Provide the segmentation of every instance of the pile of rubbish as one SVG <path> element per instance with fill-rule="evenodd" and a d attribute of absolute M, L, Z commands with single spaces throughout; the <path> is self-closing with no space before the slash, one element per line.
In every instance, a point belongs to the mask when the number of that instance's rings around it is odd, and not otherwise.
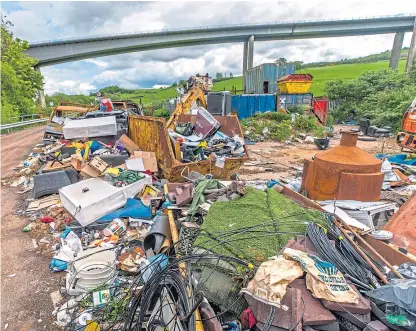
<path fill-rule="evenodd" d="M 215 179 L 209 169 L 204 173 L 191 171 L 175 182 L 162 178 L 157 153 L 143 150 L 127 135 L 113 135 L 113 141 L 104 143 L 99 135 L 75 126 L 63 128 L 65 137 L 49 145 L 37 145 L 29 157 L 18 167 L 16 177 L 8 183 L 22 194 L 31 194 L 25 213 L 30 221 L 24 229 L 43 253 L 51 257 L 49 267 L 52 272 L 66 273 L 61 292 L 65 300 L 54 312 L 57 325 L 67 330 L 224 330 L 308 330 L 416 330 L 416 251 L 415 216 L 416 193 L 402 201 L 381 201 L 383 184 L 394 174 L 386 162 L 357 150 L 355 137 L 347 134 L 339 147 L 320 152 L 311 160 L 306 160 L 301 179 L 286 186 L 276 180 L 255 182 Z M 195 122 L 179 123 L 168 132 L 174 146 L 179 144 L 183 163 L 201 161 L 214 156 L 217 169 L 222 159 L 242 156 L 245 152 L 244 137 L 224 135 L 216 119 L 204 110 L 199 110 Z M 414 174 L 415 166 L 407 163 L 403 169 Z M 350 158 L 333 158 L 334 154 L 348 154 Z"/>
<path fill-rule="evenodd" d="M 197 112 L 195 123 L 187 122 L 177 123 L 173 131 L 169 127 L 168 132 L 172 140 L 180 144 L 180 148 L 182 155 L 182 163 L 201 161 L 210 158 L 216 161 L 217 166 L 225 161 L 225 158 L 242 157 L 246 154 L 244 139 L 236 134 L 231 137 L 220 131 L 221 127 L 220 123 L 204 108 L 200 107 Z"/>

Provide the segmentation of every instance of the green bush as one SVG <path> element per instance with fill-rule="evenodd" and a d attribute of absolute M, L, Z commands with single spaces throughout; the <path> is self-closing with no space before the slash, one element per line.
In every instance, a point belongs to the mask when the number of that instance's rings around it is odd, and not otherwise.
<path fill-rule="evenodd" d="M 290 118 L 292 117 L 288 114 L 276 112 L 268 112 L 264 113 L 255 113 L 253 117 L 257 119 L 267 119 L 279 122 L 292 119 Z"/>
<path fill-rule="evenodd" d="M 388 126 L 392 127 L 393 131 L 396 132 L 400 130 L 403 115 L 410 105 L 416 95 L 416 85 L 410 85 L 403 88 L 393 90 L 381 91 L 368 97 L 357 107 L 359 117 L 366 117 L 371 119 L 371 124 L 379 126 Z"/>
<path fill-rule="evenodd" d="M 158 108 L 160 109 L 156 109 L 153 113 L 153 116 L 156 117 L 161 117 L 167 119 L 170 117 L 170 114 L 168 110 L 164 108 Z"/>
<path fill-rule="evenodd" d="M 269 127 L 268 128 L 270 133 L 270 137 L 274 140 L 280 141 L 284 141 L 288 139 L 292 134 L 292 130 L 291 123 L 289 120 L 285 120 L 279 123 L 274 123 Z"/>
<path fill-rule="evenodd" d="M 304 114 L 306 108 L 300 105 L 289 105 L 287 108 L 288 113 L 291 114 Z"/>
<path fill-rule="evenodd" d="M 415 96 L 416 82 L 416 74 L 412 71 L 411 75 L 388 69 L 366 72 L 357 78 L 349 81 L 335 80 L 327 82 L 325 88 L 326 93 L 330 99 L 339 101 L 340 105 L 331 113 L 336 121 L 345 121 L 352 109 L 356 109 L 358 113 L 357 121 L 360 117 L 367 116 L 373 120 L 372 124 L 384 126 L 387 125 L 392 127 L 396 132 L 400 127 L 403 113 L 408 107 Z"/>
<path fill-rule="evenodd" d="M 298 130 L 302 132 L 312 132 L 320 125 L 317 123 L 317 119 L 314 116 L 306 115 L 297 115 L 292 124 L 294 129 Z"/>

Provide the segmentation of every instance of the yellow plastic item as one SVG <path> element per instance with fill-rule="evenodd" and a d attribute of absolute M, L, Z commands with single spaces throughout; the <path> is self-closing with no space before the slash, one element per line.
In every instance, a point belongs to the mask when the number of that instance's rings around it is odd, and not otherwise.
<path fill-rule="evenodd" d="M 296 94 L 301 94 L 308 93 L 310 87 L 313 82 L 311 81 L 288 81 L 284 82 L 278 82 L 278 87 L 281 93 Z"/>
<path fill-rule="evenodd" d="M 94 321 L 88 320 L 87 320 L 86 324 L 85 331 L 100 331 L 100 327 L 98 323 Z"/>
<path fill-rule="evenodd" d="M 116 167 L 111 167 L 113 168 L 107 168 L 104 172 L 104 174 L 109 174 L 113 176 L 118 176 L 120 172 L 120 169 Z"/>

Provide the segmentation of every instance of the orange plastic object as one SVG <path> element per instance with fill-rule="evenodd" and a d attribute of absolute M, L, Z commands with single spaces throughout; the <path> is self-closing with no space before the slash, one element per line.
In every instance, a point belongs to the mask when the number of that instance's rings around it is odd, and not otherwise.
<path fill-rule="evenodd" d="M 358 137 L 358 133 L 348 132 L 343 132 L 342 135 L 340 145 L 326 151 L 318 152 L 313 159 L 305 159 L 302 180 L 302 189 L 306 189 L 308 198 L 315 200 L 330 200 L 334 199 L 341 200 L 379 201 L 384 175 L 381 171 L 381 161 L 370 154 L 357 147 L 356 144 Z"/>

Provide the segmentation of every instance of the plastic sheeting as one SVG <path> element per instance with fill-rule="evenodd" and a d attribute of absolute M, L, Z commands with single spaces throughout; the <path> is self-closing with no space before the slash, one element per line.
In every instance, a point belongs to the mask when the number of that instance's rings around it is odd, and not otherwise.
<path fill-rule="evenodd" d="M 393 303 L 399 307 L 405 309 L 410 313 L 416 316 L 416 280 L 392 280 L 390 284 L 381 287 L 371 291 L 367 292 L 368 296 L 373 299 L 378 300 L 384 303 Z"/>
<path fill-rule="evenodd" d="M 398 269 L 397 271 L 405 278 L 407 279 L 411 279 L 416 280 L 416 264 L 408 263 L 403 263 Z M 391 279 L 398 278 L 390 271 L 388 275 L 388 279 Z"/>

